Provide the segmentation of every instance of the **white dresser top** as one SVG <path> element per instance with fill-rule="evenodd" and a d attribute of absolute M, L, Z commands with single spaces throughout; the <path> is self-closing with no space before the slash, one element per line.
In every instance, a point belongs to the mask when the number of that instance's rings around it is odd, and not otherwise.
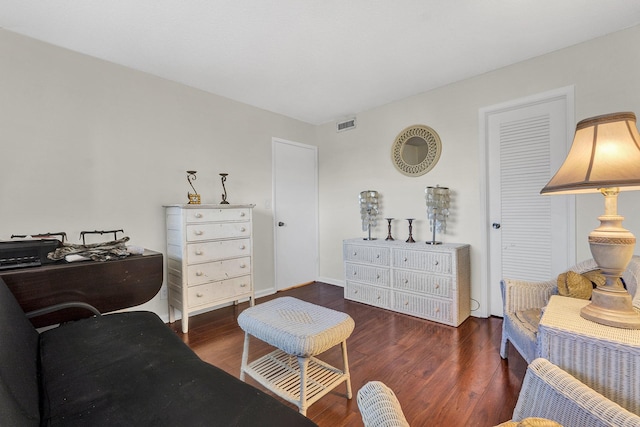
<path fill-rule="evenodd" d="M 170 204 L 166 205 L 163 205 L 163 207 L 176 207 L 186 209 L 226 209 L 247 208 L 251 208 L 255 207 L 255 204 Z"/>
<path fill-rule="evenodd" d="M 424 241 L 417 241 L 414 243 L 408 243 L 403 240 L 399 239 L 388 241 L 384 239 L 366 240 L 362 238 L 353 238 L 344 240 L 344 243 L 353 244 L 362 244 L 368 246 L 372 246 L 389 247 L 403 249 L 428 249 L 435 250 L 439 249 L 444 250 L 448 250 L 457 249 L 469 246 L 469 244 L 453 243 L 444 243 L 436 245 L 432 245 L 428 244 Z"/>

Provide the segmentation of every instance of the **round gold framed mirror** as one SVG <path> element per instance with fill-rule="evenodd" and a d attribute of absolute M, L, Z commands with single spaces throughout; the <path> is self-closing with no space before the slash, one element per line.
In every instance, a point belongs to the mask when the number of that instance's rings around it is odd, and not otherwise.
<path fill-rule="evenodd" d="M 439 160 L 441 153 L 441 140 L 437 133 L 430 127 L 423 125 L 414 125 L 406 128 L 399 133 L 392 146 L 391 154 L 391 158 L 394 165 L 402 174 L 409 176 L 420 176 L 425 174 L 431 170 Z"/>

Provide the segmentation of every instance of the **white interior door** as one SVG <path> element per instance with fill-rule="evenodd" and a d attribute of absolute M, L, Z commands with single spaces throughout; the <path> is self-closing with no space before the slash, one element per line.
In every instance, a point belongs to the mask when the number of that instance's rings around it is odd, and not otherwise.
<path fill-rule="evenodd" d="M 488 245 L 488 297 L 491 315 L 502 316 L 502 301 L 499 285 L 501 278 L 508 278 L 538 281 L 551 279 L 575 262 L 575 218 L 574 198 L 570 196 L 541 196 L 540 191 L 562 164 L 572 140 L 573 128 L 573 88 L 542 95 L 484 111 L 487 151 L 488 203 L 487 239 Z"/>
<path fill-rule="evenodd" d="M 317 147 L 297 143 L 273 138 L 273 204 L 275 224 L 275 275 L 276 291 L 315 281 L 318 276 L 318 206 L 317 181 Z"/>

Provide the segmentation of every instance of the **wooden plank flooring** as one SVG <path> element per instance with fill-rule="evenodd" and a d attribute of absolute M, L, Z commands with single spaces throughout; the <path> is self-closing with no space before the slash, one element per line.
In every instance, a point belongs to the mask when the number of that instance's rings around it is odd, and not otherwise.
<path fill-rule="evenodd" d="M 350 400 L 345 399 L 346 389 L 343 384 L 308 408 L 307 416 L 322 427 L 349 426 L 363 426 L 355 397 L 360 387 L 370 380 L 382 381 L 394 390 L 403 408 L 406 417 L 412 426 L 493 426 L 509 419 L 514 408 L 527 365 L 516 351 L 510 348 L 509 361 L 503 361 L 499 355 L 502 319 L 497 318 L 481 319 L 472 317 L 456 328 L 376 308 L 344 299 L 342 287 L 317 282 L 260 299 L 256 303 L 287 295 L 347 313 L 355 320 L 356 328 L 347 343 L 354 398 Z M 191 317 L 189 334 L 181 334 L 179 320 L 170 326 L 201 358 L 239 378 L 244 335 L 236 320 L 239 313 L 248 307 L 248 302 Z M 250 342 L 250 361 L 269 352 L 273 349 L 253 337 Z M 342 368 L 340 347 L 336 346 L 318 357 L 337 367 Z M 265 391 L 251 378 L 246 381 Z"/>

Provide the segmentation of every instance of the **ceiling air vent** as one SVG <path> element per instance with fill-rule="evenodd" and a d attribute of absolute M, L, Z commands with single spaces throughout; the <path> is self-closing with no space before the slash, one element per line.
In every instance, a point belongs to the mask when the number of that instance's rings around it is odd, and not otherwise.
<path fill-rule="evenodd" d="M 356 127 L 356 118 L 354 117 L 343 121 L 337 122 L 336 126 L 336 130 L 337 132 L 341 132 L 353 129 Z"/>

